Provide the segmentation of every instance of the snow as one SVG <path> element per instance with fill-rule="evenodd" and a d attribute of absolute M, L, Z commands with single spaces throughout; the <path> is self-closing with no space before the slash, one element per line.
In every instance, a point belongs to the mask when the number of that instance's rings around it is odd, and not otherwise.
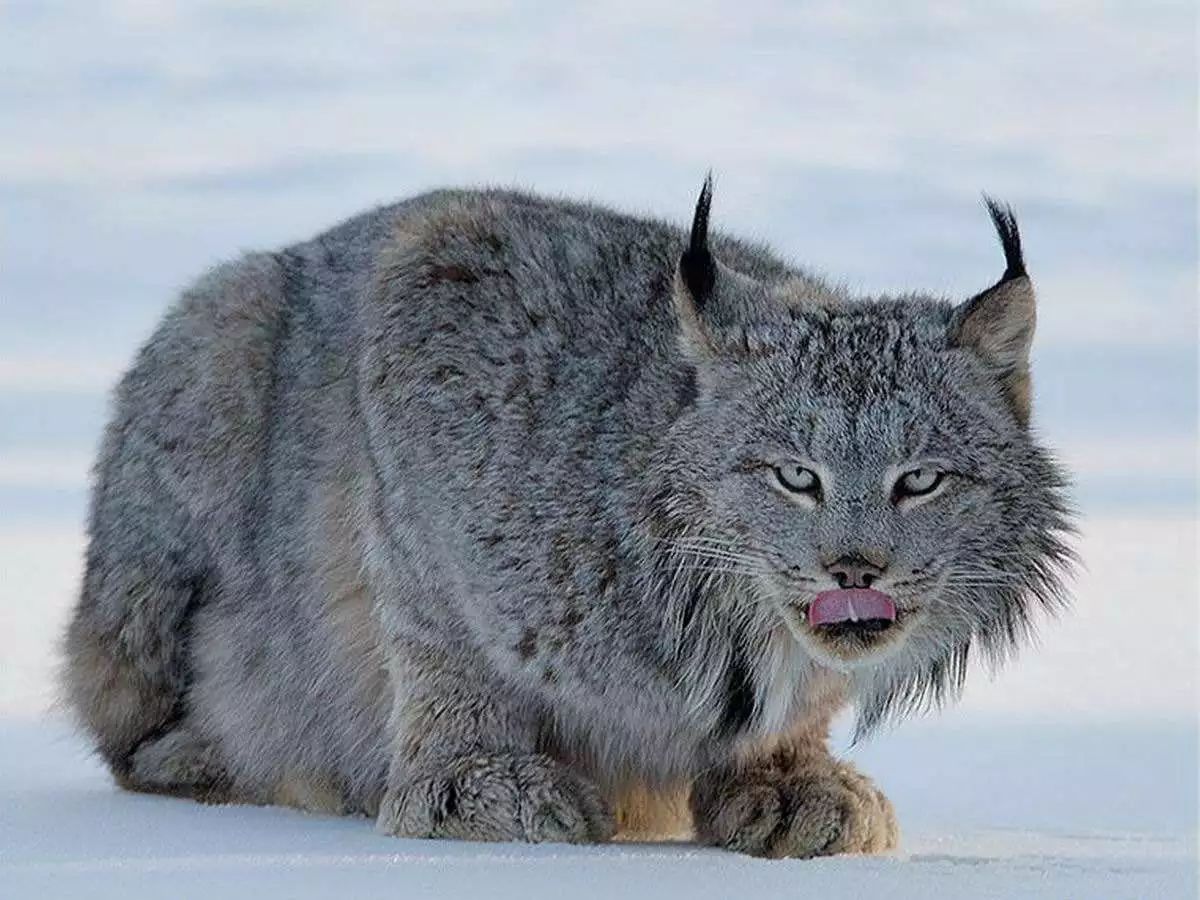
<path fill-rule="evenodd" d="M 341 894 L 417 897 L 611 897 L 625 895 L 667 897 L 784 896 L 926 898 L 943 893 L 957 898 L 1024 897 L 1184 898 L 1196 895 L 1196 854 L 1188 818 L 1196 781 L 1187 773 L 1195 752 L 1194 736 L 1166 731 L 1105 734 L 1101 728 L 1074 733 L 1050 730 L 1054 750 L 1046 754 L 1012 754 L 1031 734 L 964 734 L 948 736 L 940 727 L 903 739 L 891 735 L 855 752 L 892 795 L 903 818 L 912 820 L 900 853 L 890 857 L 767 862 L 685 844 L 615 845 L 597 847 L 498 845 L 392 839 L 376 834 L 364 819 L 339 819 L 274 808 L 206 807 L 185 800 L 120 793 L 62 722 L 8 718 L 0 726 L 0 894 L 7 897 L 314 897 Z M 1160 776 L 1166 770 L 1179 777 L 1168 786 Z"/>

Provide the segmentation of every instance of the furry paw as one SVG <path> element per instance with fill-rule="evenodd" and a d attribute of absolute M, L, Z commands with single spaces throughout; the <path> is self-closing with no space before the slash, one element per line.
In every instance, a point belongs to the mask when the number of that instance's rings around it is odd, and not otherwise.
<path fill-rule="evenodd" d="M 184 725 L 141 743 L 130 757 L 125 767 L 117 773 L 118 784 L 129 790 L 187 797 L 203 802 L 224 803 L 231 799 L 228 775 L 214 747 L 196 736 Z"/>
<path fill-rule="evenodd" d="M 826 759 L 786 769 L 764 767 L 732 772 L 698 785 L 692 801 L 697 837 L 706 843 L 757 856 L 801 858 L 848 853 L 880 853 L 897 847 L 898 830 L 892 805 L 873 783 L 848 764 Z"/>
<path fill-rule="evenodd" d="M 381 807 L 377 826 L 380 831 L 394 836 L 499 841 L 590 843 L 608 840 L 615 830 L 614 820 L 596 786 L 545 756 L 534 755 L 480 755 L 454 759 L 433 773 L 427 772 L 388 792 Z"/>

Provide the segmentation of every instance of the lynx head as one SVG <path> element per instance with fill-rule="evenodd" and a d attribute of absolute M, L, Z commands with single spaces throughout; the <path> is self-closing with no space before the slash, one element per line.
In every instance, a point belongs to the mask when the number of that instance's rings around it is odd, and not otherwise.
<path fill-rule="evenodd" d="M 683 352 L 696 371 L 695 401 L 673 431 L 675 507 L 684 526 L 674 545 L 706 578 L 730 585 L 728 610 L 748 655 L 763 651 L 762 633 L 783 623 L 812 663 L 849 672 L 858 694 L 861 727 L 870 727 L 883 716 L 956 692 L 972 644 L 999 659 L 1028 632 L 1032 607 L 1056 604 L 1062 596 L 1059 578 L 1072 556 L 1063 541 L 1070 528 L 1063 475 L 1031 432 L 1029 356 L 1036 306 L 1012 210 L 986 200 L 1008 264 L 998 283 L 959 304 L 915 295 L 853 300 L 810 279 L 766 283 L 726 265 L 708 235 L 711 181 L 700 196 L 688 245 L 679 262 L 674 293 Z"/>

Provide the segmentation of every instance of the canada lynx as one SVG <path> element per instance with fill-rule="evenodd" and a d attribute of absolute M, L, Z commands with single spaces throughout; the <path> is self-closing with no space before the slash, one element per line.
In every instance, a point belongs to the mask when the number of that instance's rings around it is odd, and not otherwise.
<path fill-rule="evenodd" d="M 1024 635 L 1033 605 L 1056 603 L 1068 555 L 1065 479 L 1028 429 L 1034 298 L 1011 211 L 988 201 L 1008 265 L 998 284 L 959 304 L 918 295 L 858 299 L 784 263 L 766 249 L 708 232 L 711 184 L 704 185 L 691 232 L 588 205 L 499 190 L 436 192 L 362 215 L 306 243 L 221 265 L 201 278 L 169 312 L 120 385 L 96 471 L 84 589 L 66 640 L 68 698 L 120 783 L 135 790 L 373 815 L 386 834 L 495 840 L 603 841 L 617 831 L 690 829 L 699 841 L 771 857 L 885 850 L 897 841 L 891 805 L 868 780 L 826 750 L 828 720 L 844 703 L 858 705 L 860 729 L 956 691 L 970 645 L 1002 655 Z"/>

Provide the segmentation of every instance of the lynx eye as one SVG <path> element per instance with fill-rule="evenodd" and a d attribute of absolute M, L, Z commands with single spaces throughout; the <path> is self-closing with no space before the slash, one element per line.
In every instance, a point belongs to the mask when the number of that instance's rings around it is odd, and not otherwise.
<path fill-rule="evenodd" d="M 803 494 L 814 496 L 820 491 L 820 481 L 816 473 L 810 469 L 794 463 L 781 463 L 773 467 L 776 479 L 783 488 L 793 493 Z"/>
<path fill-rule="evenodd" d="M 931 467 L 922 467 L 905 472 L 897 480 L 893 489 L 893 496 L 895 500 L 899 500 L 910 497 L 924 496 L 932 493 L 940 486 L 945 476 L 945 472 L 937 468 Z"/>

